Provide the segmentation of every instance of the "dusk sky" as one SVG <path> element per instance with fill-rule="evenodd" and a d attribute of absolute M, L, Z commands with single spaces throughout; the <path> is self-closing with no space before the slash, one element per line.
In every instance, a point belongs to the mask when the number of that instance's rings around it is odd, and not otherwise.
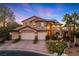
<path fill-rule="evenodd" d="M 77 12 L 79 13 L 79 4 L 71 4 L 73 3 L 69 4 L 55 3 L 33 3 L 29 4 L 31 3 L 22 4 L 16 3 L 18 4 L 13 4 L 9 3 L 11 4 L 3 4 L 5 5 L 10 8 L 11 8 L 11 9 L 14 13 L 16 17 L 16 20 L 19 22 L 32 16 L 38 16 L 42 18 L 49 19 L 55 19 L 61 22 L 62 18 L 63 18 L 64 14 L 69 13 L 70 14 L 76 11 Z"/>

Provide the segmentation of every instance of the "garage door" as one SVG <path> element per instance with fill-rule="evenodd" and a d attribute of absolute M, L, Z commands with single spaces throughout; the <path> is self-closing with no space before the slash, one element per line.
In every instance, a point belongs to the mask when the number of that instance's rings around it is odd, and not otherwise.
<path fill-rule="evenodd" d="M 21 33 L 21 39 L 26 40 L 34 40 L 35 38 L 35 33 L 33 32 L 24 32 L 26 33 Z"/>
<path fill-rule="evenodd" d="M 46 38 L 45 39 L 46 35 L 46 32 L 38 32 L 38 39 L 41 40 L 45 40 Z"/>

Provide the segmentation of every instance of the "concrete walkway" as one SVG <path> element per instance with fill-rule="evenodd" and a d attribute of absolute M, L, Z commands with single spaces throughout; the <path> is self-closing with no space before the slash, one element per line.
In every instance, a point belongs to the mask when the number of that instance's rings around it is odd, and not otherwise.
<path fill-rule="evenodd" d="M 38 41 L 38 43 L 37 44 L 33 44 L 33 41 L 30 41 L 22 40 L 16 43 L 15 43 L 10 42 L 12 41 L 6 42 L 2 45 L 0 45 L 0 50 L 16 50 L 29 51 L 41 53 L 45 54 L 43 53 L 48 54 L 49 54 L 47 49 L 46 46 L 45 41 Z"/>

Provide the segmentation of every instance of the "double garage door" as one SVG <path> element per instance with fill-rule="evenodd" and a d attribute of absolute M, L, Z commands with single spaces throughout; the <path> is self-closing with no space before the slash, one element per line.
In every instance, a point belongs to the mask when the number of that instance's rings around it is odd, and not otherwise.
<path fill-rule="evenodd" d="M 21 39 L 24 40 L 34 40 L 35 38 L 35 33 L 33 32 L 23 32 L 25 33 L 21 33 Z M 46 34 L 46 32 L 38 32 L 38 40 L 45 40 Z"/>
<path fill-rule="evenodd" d="M 35 33 L 31 32 L 23 32 L 25 33 L 21 33 L 21 39 L 24 40 L 34 40 L 35 38 Z"/>

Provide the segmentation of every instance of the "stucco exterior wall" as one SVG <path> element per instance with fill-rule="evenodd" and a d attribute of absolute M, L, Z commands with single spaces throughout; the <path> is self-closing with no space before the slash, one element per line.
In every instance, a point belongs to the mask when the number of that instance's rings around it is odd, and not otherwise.
<path fill-rule="evenodd" d="M 19 33 L 15 32 L 12 32 L 11 35 L 11 39 L 18 39 L 19 37 Z"/>

